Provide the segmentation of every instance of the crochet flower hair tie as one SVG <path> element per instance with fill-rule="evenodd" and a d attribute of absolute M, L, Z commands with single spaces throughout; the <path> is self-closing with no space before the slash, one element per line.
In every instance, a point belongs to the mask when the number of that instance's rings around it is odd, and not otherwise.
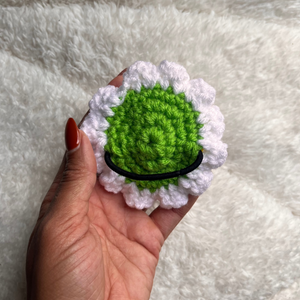
<path fill-rule="evenodd" d="M 127 205 L 139 209 L 150 208 L 157 199 L 163 208 L 179 208 L 187 203 L 189 194 L 198 196 L 208 188 L 213 176 L 211 169 L 218 168 L 225 162 L 227 155 L 227 145 L 221 141 L 222 136 L 225 128 L 223 116 L 217 106 L 213 104 L 215 97 L 215 90 L 200 78 L 191 80 L 185 68 L 175 63 L 164 60 L 157 66 L 148 62 L 138 61 L 129 67 L 123 75 L 123 84 L 118 88 L 110 85 L 100 88 L 89 103 L 90 111 L 83 123 L 81 129 L 86 133 L 90 140 L 96 157 L 99 180 L 106 190 L 115 193 L 122 192 Z"/>

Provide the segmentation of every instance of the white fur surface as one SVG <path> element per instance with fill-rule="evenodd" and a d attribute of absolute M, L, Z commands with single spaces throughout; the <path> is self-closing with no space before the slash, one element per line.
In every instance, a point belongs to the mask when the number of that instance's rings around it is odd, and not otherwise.
<path fill-rule="evenodd" d="M 162 250 L 150 299 L 253 300 L 296 300 L 300 298 L 300 140 L 299 119 L 300 80 L 300 5 L 298 1 L 220 0 L 214 1 L 180 0 L 163 2 L 142 0 L 102 2 L 56 0 L 52 1 L 26 0 L 24 7 L 21 0 L 1 0 L 0 16 L 0 242 L 0 299 L 25 299 L 25 259 L 27 243 L 37 217 L 39 206 L 57 170 L 64 151 L 64 127 L 68 117 L 74 117 L 78 123 L 87 110 L 87 104 L 99 87 L 104 86 L 123 69 L 139 59 L 157 64 L 163 59 L 176 62 L 186 67 L 191 78 L 202 78 L 216 89 L 216 102 L 225 117 L 226 126 L 223 141 L 228 144 L 228 157 L 225 165 L 214 171 L 214 178 L 210 187 L 199 199 L 192 209 L 167 240 Z"/>

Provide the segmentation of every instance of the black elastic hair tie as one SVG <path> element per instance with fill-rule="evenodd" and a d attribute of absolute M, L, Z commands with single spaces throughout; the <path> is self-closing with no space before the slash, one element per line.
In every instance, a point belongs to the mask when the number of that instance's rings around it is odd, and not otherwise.
<path fill-rule="evenodd" d="M 114 171 L 119 174 L 125 177 L 136 180 L 145 181 L 149 181 L 167 179 L 176 177 L 184 175 L 196 169 L 201 163 L 203 159 L 203 154 L 201 150 L 200 150 L 194 163 L 187 167 L 178 171 L 166 173 L 158 174 L 148 174 L 142 175 L 129 172 L 122 169 L 115 165 L 112 161 L 110 157 L 110 153 L 109 152 L 105 152 L 105 161 L 108 166 Z"/>

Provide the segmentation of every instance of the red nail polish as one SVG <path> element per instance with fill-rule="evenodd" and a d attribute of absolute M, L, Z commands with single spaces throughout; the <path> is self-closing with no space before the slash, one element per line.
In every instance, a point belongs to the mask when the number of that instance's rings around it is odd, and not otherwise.
<path fill-rule="evenodd" d="M 78 128 L 74 119 L 73 118 L 69 118 L 66 125 L 65 132 L 65 141 L 67 150 L 70 151 L 74 149 L 79 146 L 80 141 L 79 137 L 80 137 Z"/>

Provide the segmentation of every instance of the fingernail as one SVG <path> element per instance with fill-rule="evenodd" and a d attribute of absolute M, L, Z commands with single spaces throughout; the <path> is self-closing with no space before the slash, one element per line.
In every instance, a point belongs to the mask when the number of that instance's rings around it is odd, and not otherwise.
<path fill-rule="evenodd" d="M 73 118 L 69 118 L 66 125 L 65 132 L 65 142 L 67 150 L 70 151 L 75 150 L 75 149 L 79 148 L 80 140 L 80 134 L 78 128 L 74 119 Z"/>

